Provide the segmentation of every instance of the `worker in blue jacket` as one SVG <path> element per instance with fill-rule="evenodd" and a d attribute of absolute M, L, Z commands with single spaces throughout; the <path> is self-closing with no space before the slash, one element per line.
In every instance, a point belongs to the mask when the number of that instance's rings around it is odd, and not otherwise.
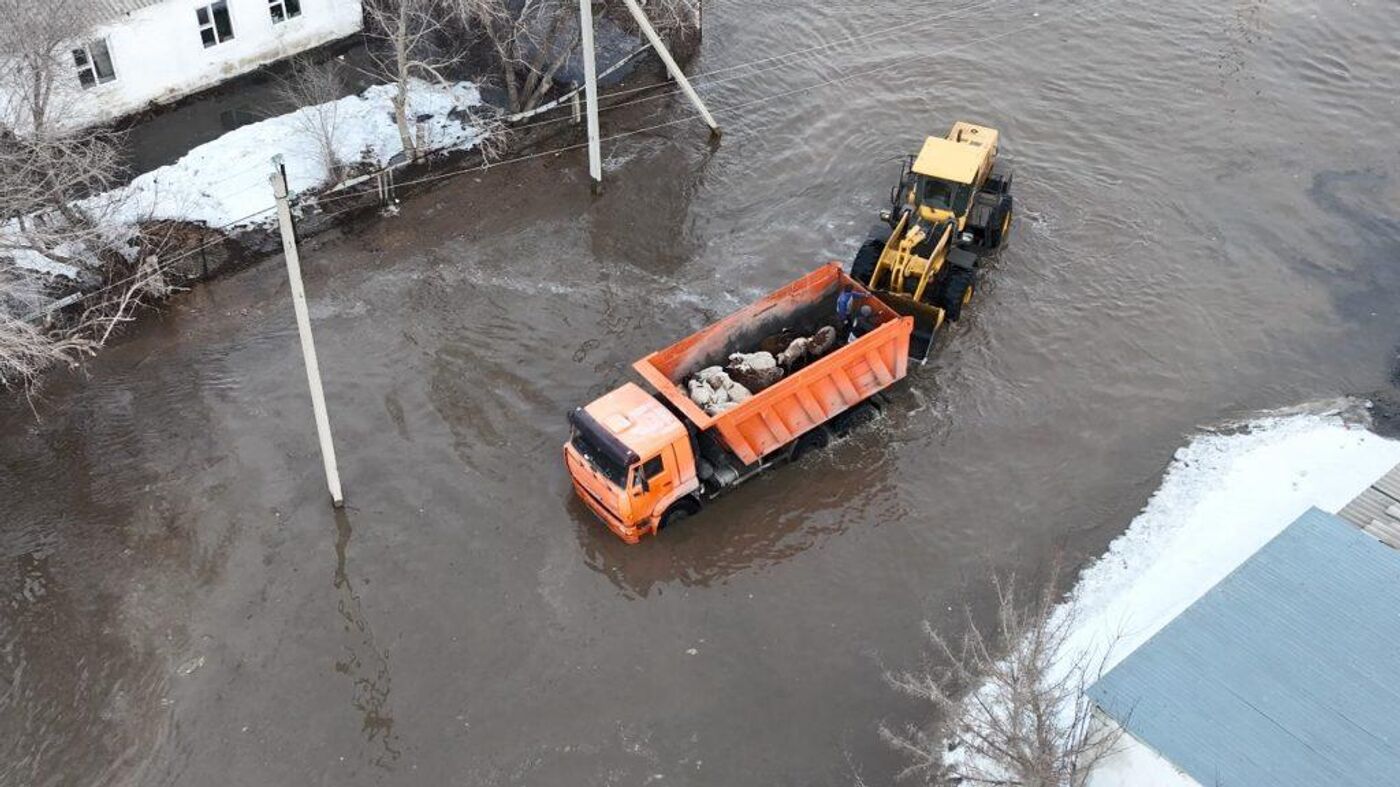
<path fill-rule="evenodd" d="M 836 304 L 837 317 L 842 326 L 848 326 L 854 314 L 852 307 L 854 302 L 869 297 L 868 293 L 858 292 L 848 287 L 842 290 L 837 299 Z"/>
<path fill-rule="evenodd" d="M 862 305 L 858 311 L 852 307 L 858 301 L 868 298 L 868 293 L 858 292 L 849 287 L 843 289 L 838 296 L 836 303 L 836 310 L 839 323 L 843 332 L 848 334 L 848 342 L 871 329 L 869 322 L 871 314 L 871 308 L 867 305 Z M 864 329 L 857 332 L 858 327 Z"/>

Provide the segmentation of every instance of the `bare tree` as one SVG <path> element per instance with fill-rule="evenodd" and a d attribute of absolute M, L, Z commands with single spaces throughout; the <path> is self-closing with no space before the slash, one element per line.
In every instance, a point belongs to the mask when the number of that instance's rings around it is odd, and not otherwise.
<path fill-rule="evenodd" d="M 31 134 L 53 128 L 55 119 L 50 109 L 66 97 L 63 80 L 76 77 L 71 59 L 67 69 L 60 69 L 65 54 L 71 58 L 71 48 L 87 23 L 89 8 L 79 0 L 57 0 L 54 4 L 41 8 L 22 0 L 0 0 L 0 15 L 6 22 L 0 29 L 0 76 L 4 82 L 0 98 L 3 102 L 7 121 L 19 123 L 11 130 Z"/>
<path fill-rule="evenodd" d="M 299 57 L 292 60 L 285 74 L 277 78 L 274 91 L 281 102 L 291 110 L 291 119 L 299 133 L 314 146 L 326 178 L 330 181 L 338 180 L 342 172 L 343 164 L 337 150 L 340 129 L 339 102 L 346 92 L 346 83 L 338 62 L 334 59 L 320 62 L 308 57 Z"/>
<path fill-rule="evenodd" d="M 499 61 L 500 73 L 511 112 L 518 113 L 533 109 L 548 95 L 556 75 L 577 50 L 580 37 L 578 10 L 574 0 L 449 0 L 457 17 L 466 28 L 477 30 L 486 37 Z"/>
<path fill-rule="evenodd" d="M 638 4 L 660 36 L 669 43 L 679 37 L 699 32 L 701 24 L 701 0 L 637 0 Z M 611 4 L 622 5 L 618 0 L 610 0 Z"/>
<path fill-rule="evenodd" d="M 937 784 L 1023 785 L 1027 787 L 1082 787 L 1094 766 L 1112 751 L 1122 729 L 1098 722 L 1084 691 L 1102 672 L 1107 651 L 1099 655 L 1071 651 L 1068 640 L 1076 618 L 1072 601 L 1057 607 L 1054 577 L 1028 606 L 1017 598 L 1014 580 L 995 581 L 998 603 L 994 630 L 987 632 L 968 615 L 969 630 L 957 647 L 925 622 L 923 628 L 933 648 L 922 669 L 886 674 L 895 689 L 928 703 L 943 723 L 932 731 L 914 723 L 901 729 L 881 728 L 881 736 L 911 761 L 899 778 L 918 776 Z M 956 752 L 948 763 L 944 752 Z"/>
<path fill-rule="evenodd" d="M 79 59 L 91 57 L 82 40 L 93 6 L 80 0 L 59 0 L 42 8 L 24 0 L 0 0 L 0 82 L 0 248 L 28 248 L 49 256 L 75 248 L 102 231 L 103 209 L 113 207 L 110 201 L 92 205 L 78 204 L 80 199 L 110 189 L 120 172 L 120 136 L 110 131 L 87 126 L 76 100 L 80 91 Z"/>
<path fill-rule="evenodd" d="M 392 101 L 395 119 L 405 154 L 412 161 L 421 156 L 421 147 L 410 123 L 410 91 L 414 79 L 432 80 L 444 85 L 448 82 L 442 73 L 460 58 L 460 53 L 445 52 L 438 42 L 444 35 L 444 22 L 449 12 L 443 0 L 366 0 L 363 4 L 366 19 L 365 36 L 370 39 L 368 50 L 379 73 L 396 87 Z"/>

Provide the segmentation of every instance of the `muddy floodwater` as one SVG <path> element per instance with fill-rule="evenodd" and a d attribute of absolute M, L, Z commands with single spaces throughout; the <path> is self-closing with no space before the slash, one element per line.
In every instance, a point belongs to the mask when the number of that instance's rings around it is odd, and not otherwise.
<path fill-rule="evenodd" d="M 826 44 L 801 56 L 699 80 L 726 132 L 715 148 L 698 122 L 674 124 L 605 143 L 607 191 L 593 198 L 577 151 L 494 168 L 404 200 L 399 212 L 305 244 L 303 261 L 348 505 L 336 514 L 327 501 L 284 271 L 277 259 L 182 294 L 77 373 L 57 375 L 35 407 L 8 399 L 0 408 L 0 780 L 4 785 L 809 785 L 886 784 L 902 764 L 876 730 L 923 716 L 882 682 L 882 669 L 916 663 L 923 618 L 957 632 L 963 605 L 983 606 L 990 570 L 1034 572 L 1058 551 L 1075 563 L 1099 553 L 1143 504 L 1176 447 L 1197 427 L 1279 406 L 1393 386 L 1400 327 L 1400 23 L 1392 0 L 1334 3 L 1273 0 L 962 2 L 712 0 L 696 74 Z M 848 259 L 887 198 L 899 157 L 961 117 L 1001 128 L 1019 210 L 1012 240 L 934 360 L 894 393 L 888 418 L 847 440 L 748 485 L 661 538 L 626 547 L 573 500 L 561 460 L 566 411 L 628 379 L 630 362 L 829 259 Z M 687 108 L 666 97 L 605 114 L 604 133 L 616 135 L 684 118 Z"/>

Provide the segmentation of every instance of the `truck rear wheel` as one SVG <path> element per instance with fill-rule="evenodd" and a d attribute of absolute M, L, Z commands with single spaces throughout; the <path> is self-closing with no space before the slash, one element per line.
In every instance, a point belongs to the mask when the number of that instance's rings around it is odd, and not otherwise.
<path fill-rule="evenodd" d="M 663 514 L 658 525 L 658 530 L 667 528 L 688 518 L 698 512 L 700 508 L 699 504 L 692 498 L 683 498 L 673 503 Z"/>
<path fill-rule="evenodd" d="M 825 448 L 830 442 L 831 436 L 829 430 L 824 426 L 818 426 L 800 437 L 796 442 L 790 455 L 791 461 L 796 462 L 808 453 Z"/>

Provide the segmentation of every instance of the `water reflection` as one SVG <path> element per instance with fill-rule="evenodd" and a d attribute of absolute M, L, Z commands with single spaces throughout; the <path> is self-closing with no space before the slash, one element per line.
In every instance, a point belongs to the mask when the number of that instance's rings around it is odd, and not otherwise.
<path fill-rule="evenodd" d="M 666 586 L 703 587 L 722 583 L 741 572 L 756 571 L 793 558 L 856 525 L 875 526 L 884 521 L 899 521 L 902 507 L 886 472 L 894 466 L 891 452 L 880 450 L 888 427 L 883 424 L 854 434 L 791 465 L 778 467 L 707 506 L 702 513 L 638 545 L 627 545 L 610 532 L 571 491 L 567 507 L 587 567 L 603 575 L 629 597 L 641 598 L 665 591 Z"/>
<path fill-rule="evenodd" d="M 361 730 L 368 744 L 367 757 L 372 766 L 391 771 L 401 755 L 389 698 L 392 682 L 388 650 L 377 646 L 374 633 L 348 570 L 348 548 L 352 533 L 349 513 L 342 509 L 335 512 L 337 534 L 336 547 L 337 562 L 332 586 L 339 592 L 338 611 L 345 624 L 347 639 L 343 646 L 344 654 L 334 662 L 334 671 L 346 675 L 352 682 L 351 704 L 361 718 Z"/>

